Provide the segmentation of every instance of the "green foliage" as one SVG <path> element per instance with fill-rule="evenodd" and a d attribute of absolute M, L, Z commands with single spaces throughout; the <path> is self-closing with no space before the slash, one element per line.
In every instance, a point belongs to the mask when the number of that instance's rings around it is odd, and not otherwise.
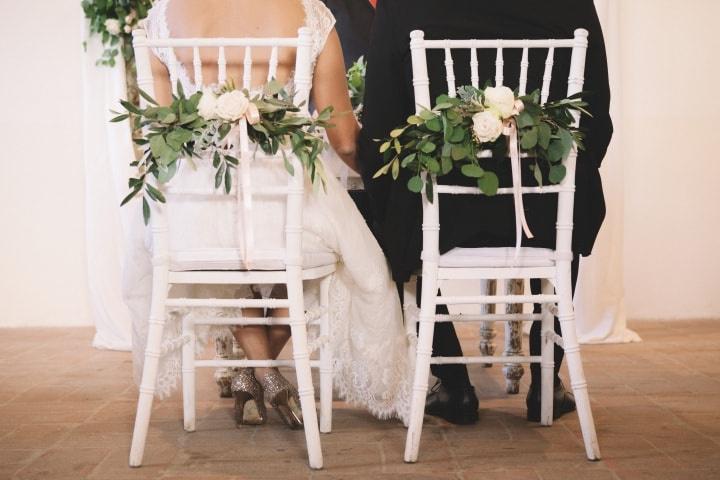
<path fill-rule="evenodd" d="M 366 63 L 362 55 L 358 60 L 354 62 L 348 70 L 346 75 L 348 86 L 348 91 L 353 109 L 359 121 L 361 120 L 362 106 L 365 88 Z"/>
<path fill-rule="evenodd" d="M 215 173 L 215 189 L 223 188 L 226 193 L 230 192 L 232 185 L 232 171 L 239 166 L 239 161 L 234 155 L 236 148 L 227 136 L 236 123 L 218 119 L 207 120 L 200 115 L 198 108 L 203 92 L 197 92 L 187 97 L 179 81 L 176 94 L 168 107 L 160 105 L 146 93 L 141 90 L 140 94 L 149 104 L 144 109 L 126 101 L 120 102 L 126 112 L 119 112 L 111 121 L 117 122 L 132 118 L 135 131 L 143 132 L 133 140 L 143 151 L 142 158 L 130 164 L 137 168 L 137 175 L 129 180 L 130 191 L 120 205 L 125 204 L 137 196 L 143 196 L 143 213 L 146 224 L 150 217 L 149 200 L 165 203 L 165 199 L 160 189 L 156 188 L 147 181 L 152 175 L 159 186 L 168 182 L 175 176 L 182 159 L 210 156 Z M 319 178 L 324 184 L 324 173 L 318 160 L 325 144 L 320 129 L 329 128 L 332 108 L 324 109 L 315 119 L 301 114 L 301 108 L 293 103 L 293 97 L 277 82 L 271 80 L 261 92 L 249 100 L 259 111 L 259 122 L 247 125 L 249 138 L 265 153 L 275 155 L 280 151 L 285 159 L 285 167 L 291 175 L 296 174 L 287 157 L 287 150 L 297 157 L 313 182 Z M 223 87 L 222 91 L 235 90 L 231 82 Z"/>
<path fill-rule="evenodd" d="M 111 67 L 115 66 L 117 55 L 121 53 L 126 61 L 131 61 L 133 56 L 131 32 L 124 31 L 134 28 L 139 20 L 144 19 L 152 4 L 152 0 L 82 0 L 81 5 L 86 18 L 90 20 L 90 30 L 92 34 L 100 35 L 105 49 L 100 59 L 97 60 L 97 64 Z M 109 20 L 118 20 L 118 32 L 109 31 L 105 23 Z"/>
<path fill-rule="evenodd" d="M 375 178 L 391 172 L 394 179 L 399 178 L 399 168 L 408 169 L 412 174 L 407 187 L 414 192 L 421 192 L 424 188 L 428 199 L 432 201 L 433 185 L 437 178 L 457 169 L 466 177 L 474 180 L 481 191 L 488 196 L 496 195 L 499 185 L 497 174 L 482 166 L 479 154 L 482 150 L 491 150 L 495 157 L 508 155 L 508 136 L 502 135 L 493 142 L 480 143 L 473 130 L 473 116 L 486 110 L 484 91 L 470 86 L 459 87 L 457 97 L 439 96 L 433 109 L 422 108 L 418 114 L 408 117 L 406 123 L 393 130 L 387 139 L 382 140 L 379 149 L 386 163 L 375 173 Z M 574 125 L 573 111 L 589 115 L 580 94 L 561 100 L 540 105 L 540 95 L 538 91 L 519 98 L 523 103 L 523 110 L 503 122 L 516 122 L 521 150 L 536 158 L 536 164 L 530 164 L 538 184 L 542 186 L 542 176 L 538 161 L 548 165 L 550 182 L 556 184 L 562 182 L 566 172 L 562 162 L 569 154 L 575 144 L 582 149 L 582 134 Z"/>

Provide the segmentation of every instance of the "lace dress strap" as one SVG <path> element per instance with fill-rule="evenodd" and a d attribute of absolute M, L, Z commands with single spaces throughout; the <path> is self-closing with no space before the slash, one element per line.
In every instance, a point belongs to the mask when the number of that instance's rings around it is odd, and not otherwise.
<path fill-rule="evenodd" d="M 145 21 L 145 27 L 148 37 L 152 39 L 165 39 L 170 38 L 170 31 L 167 19 L 167 10 L 170 0 L 156 0 L 153 6 L 149 11 Z M 178 62 L 177 58 L 171 48 L 152 48 L 153 54 L 169 69 L 173 62 L 177 67 L 177 71 L 178 79 L 186 92 L 192 92 L 198 89 L 192 82 L 186 68 L 182 63 Z"/>
<path fill-rule="evenodd" d="M 301 0 L 306 14 L 305 24 L 311 31 L 313 39 L 313 65 L 324 48 L 329 33 L 334 28 L 336 20 L 334 16 L 324 3 L 318 0 Z"/>

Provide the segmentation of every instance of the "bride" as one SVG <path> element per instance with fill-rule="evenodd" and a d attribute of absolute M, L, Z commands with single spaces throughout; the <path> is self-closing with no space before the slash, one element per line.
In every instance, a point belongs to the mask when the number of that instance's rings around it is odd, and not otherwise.
<path fill-rule="evenodd" d="M 346 191 L 332 175 L 328 174 L 326 190 L 307 187 L 304 202 L 304 247 L 318 248 L 335 253 L 340 261 L 330 289 L 331 344 L 335 358 L 334 383 L 341 397 L 350 403 L 362 406 L 379 418 L 407 418 L 411 375 L 399 298 L 381 249 Z M 311 102 L 317 110 L 334 106 L 333 127 L 326 132 L 331 147 L 348 167 L 356 171 L 356 143 L 359 127 L 353 115 L 346 84 L 343 57 L 332 13 L 318 0 L 157 0 L 149 13 L 146 26 L 149 38 L 246 37 L 294 37 L 301 26 L 310 28 L 313 39 L 313 76 Z M 275 368 L 241 369 L 231 385 L 236 398 L 236 422 L 248 424 L 265 423 L 264 396 L 290 427 L 298 427 L 301 421 L 295 389 Z M 233 328 L 234 336 L 250 360 L 275 359 L 290 337 L 288 326 L 246 326 Z M 178 77 L 187 93 L 201 88 L 192 84 L 187 70 L 192 67 L 192 51 L 156 49 L 152 61 L 156 98 L 162 104 L 171 102 L 168 66 L 176 59 L 179 63 Z M 167 394 L 177 381 L 179 358 L 171 357 L 161 361 L 158 392 Z M 243 52 L 233 49 L 227 51 L 227 77 L 239 85 L 243 76 Z M 276 76 L 281 83 L 291 82 L 295 61 L 294 54 L 280 50 Z M 205 218 L 204 224 L 196 225 L 184 218 L 193 228 L 189 235 L 219 236 L 222 229 L 218 218 Z M 229 293 L 244 296 L 268 296 L 285 295 L 284 289 L 259 285 Z M 266 79 L 270 52 L 257 51 L 251 73 L 253 79 Z M 179 172 L 173 182 L 192 183 L 194 178 L 207 176 L 187 169 Z M 203 68 L 203 78 L 217 78 L 217 65 L 208 60 Z M 180 317 L 199 313 L 178 311 L 170 315 L 169 329 L 176 328 Z M 145 329 L 136 327 L 139 342 L 134 342 L 136 350 L 143 351 Z M 244 308 L 242 316 L 262 316 L 263 312 Z M 204 311 L 203 315 L 228 315 L 227 311 Z M 287 316 L 287 312 L 275 311 L 271 315 Z M 254 408 L 242 408 L 249 401 Z M 215 289 L 211 296 L 220 296 Z"/>

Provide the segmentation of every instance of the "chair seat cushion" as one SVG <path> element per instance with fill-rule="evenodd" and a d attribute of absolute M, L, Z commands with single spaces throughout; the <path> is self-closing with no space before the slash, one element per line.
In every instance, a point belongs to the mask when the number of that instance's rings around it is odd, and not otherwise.
<path fill-rule="evenodd" d="M 276 271 L 285 269 L 284 261 L 277 258 L 276 252 L 265 252 L 261 250 L 254 251 L 254 255 L 248 265 L 242 258 L 242 252 L 237 249 L 230 248 L 224 249 L 215 248 L 203 250 L 198 249 L 173 252 L 170 261 L 170 271 L 224 270 L 249 270 Z M 336 264 L 339 259 L 337 255 L 331 252 L 323 251 L 311 252 L 303 252 L 303 268 L 306 269 Z"/>
<path fill-rule="evenodd" d="M 550 267 L 555 265 L 555 252 L 550 249 L 521 247 L 517 259 L 515 255 L 517 250 L 513 247 L 501 247 L 499 248 L 456 248 L 440 256 L 439 267 L 446 268 L 473 267 L 477 268 L 490 267 Z"/>

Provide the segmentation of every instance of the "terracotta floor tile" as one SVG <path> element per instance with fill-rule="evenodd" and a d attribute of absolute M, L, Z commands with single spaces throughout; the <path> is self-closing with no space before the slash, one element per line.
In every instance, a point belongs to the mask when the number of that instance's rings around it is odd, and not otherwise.
<path fill-rule="evenodd" d="M 43 451 L 39 449 L 25 449 L 3 448 L 0 451 L 0 479 L 9 479 L 18 471 L 26 466 L 27 464 L 36 459 L 41 455 Z"/>
<path fill-rule="evenodd" d="M 91 449 L 51 449 L 45 452 L 39 457 L 18 471 L 15 475 L 23 480 L 44 479 L 75 479 L 86 478 L 106 457 L 111 451 L 107 449 L 89 448 Z"/>
<path fill-rule="evenodd" d="M 77 425 L 75 424 L 22 424 L 18 426 L 12 432 L 0 439 L 0 449 L 9 449 L 7 448 L 22 449 L 49 448 L 60 441 L 67 436 L 69 431 Z"/>
<path fill-rule="evenodd" d="M 527 370 L 518 395 L 507 395 L 501 367 L 470 366 L 470 374 L 481 402 L 479 424 L 461 428 L 436 418 L 426 416 L 418 464 L 402 462 L 406 430 L 399 421 L 378 421 L 362 410 L 334 401 L 333 433 L 321 436 L 326 469 L 309 471 L 303 431 L 289 431 L 270 410 L 267 426 L 234 428 L 231 399 L 219 399 L 211 369 L 198 372 L 197 432 L 184 432 L 182 424 L 182 399 L 178 393 L 154 403 L 143 468 L 130 469 L 127 464 L 138 391 L 132 381 L 132 365 L 129 353 L 93 350 L 90 345 L 92 329 L 3 330 L 0 365 L 11 366 L 0 377 L 0 478 L 122 480 L 126 479 L 261 480 L 326 479 L 499 480 L 580 479 L 585 480 L 720 479 L 720 363 L 716 361 L 720 334 L 717 322 L 682 322 L 649 322 L 632 325 L 644 339 L 643 344 L 584 346 L 583 352 L 603 461 L 587 462 L 576 413 L 567 415 L 548 428 L 526 422 L 524 399 L 529 380 Z M 476 327 L 463 329 L 462 347 L 469 353 L 477 349 Z M 502 346 L 502 333 L 498 329 L 497 346 Z M 292 370 L 282 370 L 294 382 Z"/>

